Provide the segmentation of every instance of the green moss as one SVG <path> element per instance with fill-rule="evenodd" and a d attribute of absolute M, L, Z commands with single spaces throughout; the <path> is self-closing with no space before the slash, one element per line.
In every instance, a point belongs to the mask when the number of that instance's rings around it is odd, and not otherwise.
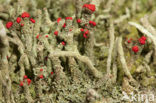
<path fill-rule="evenodd" d="M 135 72 L 137 68 L 134 64 L 131 68 L 130 73 L 133 75 Z"/>
<path fill-rule="evenodd" d="M 131 68 L 130 73 L 133 75 L 135 72 L 138 66 L 142 64 L 143 59 L 144 58 L 141 57 L 137 58 L 137 59 Z"/>
<path fill-rule="evenodd" d="M 138 38 L 139 37 L 138 32 L 136 28 L 132 26 L 128 26 L 127 30 L 129 31 L 129 34 L 125 36 L 128 38 Z"/>
<path fill-rule="evenodd" d="M 32 96 L 32 98 L 35 98 L 36 96 L 35 86 L 33 85 L 31 85 L 30 90 L 30 92 Z"/>
<path fill-rule="evenodd" d="M 143 64 L 142 63 L 143 59 L 144 58 L 139 56 L 139 59 L 138 57 L 135 63 L 137 65 Z"/>
<path fill-rule="evenodd" d="M 46 4 L 44 3 L 47 3 L 43 0 L 37 0 L 38 4 L 39 9 L 40 8 L 44 8 Z"/>
<path fill-rule="evenodd" d="M 145 75 L 143 79 L 141 82 L 141 83 L 143 86 L 147 86 L 151 85 L 156 84 L 156 81 L 154 77 L 152 78 L 147 78 Z"/>

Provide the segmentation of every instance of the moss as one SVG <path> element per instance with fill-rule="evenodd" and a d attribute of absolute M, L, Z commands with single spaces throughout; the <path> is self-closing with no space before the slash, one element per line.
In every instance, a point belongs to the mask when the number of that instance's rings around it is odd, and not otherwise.
<path fill-rule="evenodd" d="M 39 9 L 40 8 L 44 8 L 46 4 L 47 3 L 43 0 L 36 0 L 38 4 Z"/>
<path fill-rule="evenodd" d="M 131 68 L 130 73 L 133 75 L 134 74 L 136 70 L 139 65 L 142 65 L 143 58 L 142 57 L 138 57 L 140 58 L 136 58 L 138 59 L 136 60 Z"/>
<path fill-rule="evenodd" d="M 131 68 L 130 73 L 133 75 L 135 72 L 137 68 L 134 64 Z"/>
<path fill-rule="evenodd" d="M 33 85 L 30 86 L 30 91 L 33 99 L 34 97 L 35 99 L 36 95 L 35 86 Z"/>
<path fill-rule="evenodd" d="M 145 76 L 144 77 L 142 81 L 141 79 L 141 83 L 142 85 L 147 87 L 147 86 L 156 84 L 156 81 L 154 77 L 150 78 L 149 78 Z"/>
<path fill-rule="evenodd" d="M 127 30 L 129 31 L 129 34 L 126 35 L 127 38 L 133 38 L 134 39 L 139 37 L 138 32 L 138 31 L 135 27 L 131 26 L 128 26 Z"/>

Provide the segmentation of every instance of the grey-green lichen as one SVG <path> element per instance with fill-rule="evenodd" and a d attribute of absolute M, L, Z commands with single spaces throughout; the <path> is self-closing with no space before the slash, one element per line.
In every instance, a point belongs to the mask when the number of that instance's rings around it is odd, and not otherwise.
<path fill-rule="evenodd" d="M 145 91 L 155 91 L 156 79 L 155 71 L 156 57 L 156 45 L 155 38 L 156 40 L 155 13 L 155 0 L 56 0 L 0 0 L 0 82 L 0 102 L 5 103 L 107 103 L 126 102 L 120 99 L 124 90 L 127 93 Z M 28 12 L 31 16 L 28 18 L 22 18 L 20 24 L 16 22 L 17 17 L 21 17 L 23 12 Z M 92 4 L 96 6 L 96 11 L 92 12 L 82 6 L 85 4 Z M 146 36 L 147 40 L 145 45 L 140 45 L 137 40 L 143 35 Z M 134 53 L 131 48 L 135 45 L 139 46 L 139 53 Z M 5 28 L 8 21 L 13 21 L 13 25 L 10 29 Z M 86 38 L 81 30 L 82 29 L 90 31 Z M 22 78 L 25 74 L 32 82 L 28 85 L 27 79 Z M 96 25 L 95 27 L 90 24 L 89 21 L 95 21 Z M 29 19 L 32 18 L 36 21 L 33 24 Z M 55 31 L 59 31 L 57 35 L 53 35 Z M 130 39 L 132 39 L 131 43 L 126 42 Z M 60 17 L 62 18 L 60 21 L 56 20 Z M 80 19 L 81 23 L 77 23 L 78 19 Z M 73 17 L 71 18 L 66 19 L 66 17 Z M 62 26 L 66 23 L 66 27 Z M 43 68 L 43 72 L 39 70 Z M 23 85 L 20 84 L 22 81 Z M 24 26 L 19 25 L 23 24 Z"/>

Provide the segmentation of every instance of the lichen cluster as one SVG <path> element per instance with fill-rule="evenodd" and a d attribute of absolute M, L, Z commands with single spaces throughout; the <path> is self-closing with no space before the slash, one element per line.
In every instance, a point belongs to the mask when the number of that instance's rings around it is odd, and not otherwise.
<path fill-rule="evenodd" d="M 156 88 L 156 74 L 155 66 L 156 64 L 156 29 L 154 21 L 156 16 L 154 3 L 156 4 L 155 0 L 85 0 L 6 0 L 1 0 L 0 3 L 0 82 L 0 103 L 79 103 L 128 103 L 128 100 L 122 100 L 123 92 L 127 93 L 129 96 L 132 92 L 136 93 L 147 92 L 155 94 Z"/>

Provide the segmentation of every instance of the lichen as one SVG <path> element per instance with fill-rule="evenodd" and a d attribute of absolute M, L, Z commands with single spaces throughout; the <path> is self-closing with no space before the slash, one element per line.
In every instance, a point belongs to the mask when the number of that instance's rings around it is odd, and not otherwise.
<path fill-rule="evenodd" d="M 123 92 L 128 93 L 126 94 L 144 92 L 148 91 L 152 93 L 156 91 L 155 85 L 156 85 L 155 77 L 156 53 L 156 43 L 155 12 L 156 6 L 155 8 L 156 0 L 56 0 L 0 0 L 0 79 L 0 102 L 5 103 L 117 103 L 115 102 L 126 103 L 131 101 L 122 100 Z"/>

